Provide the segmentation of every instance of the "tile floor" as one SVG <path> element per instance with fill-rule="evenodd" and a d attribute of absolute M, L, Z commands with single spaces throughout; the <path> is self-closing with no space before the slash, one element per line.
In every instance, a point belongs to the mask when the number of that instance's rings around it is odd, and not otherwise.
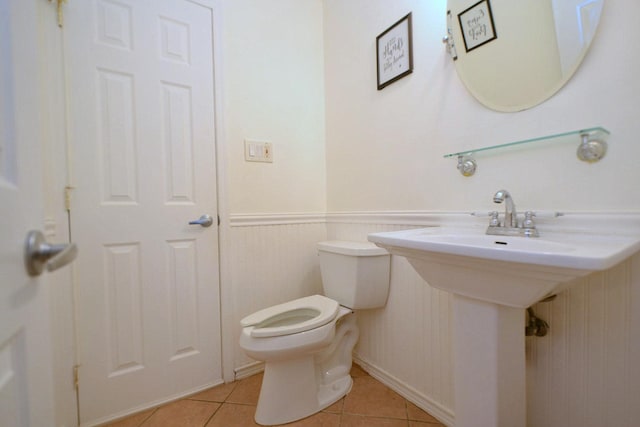
<path fill-rule="evenodd" d="M 142 412 L 107 425 L 111 427 L 247 427 L 258 426 L 253 419 L 262 379 L 262 373 L 251 377 L 228 384 L 221 385 L 169 404 Z M 355 364 L 351 372 L 354 382 L 351 392 L 339 401 L 324 410 L 305 419 L 285 425 L 290 427 L 445 427 L 434 418 L 373 378 Z"/>

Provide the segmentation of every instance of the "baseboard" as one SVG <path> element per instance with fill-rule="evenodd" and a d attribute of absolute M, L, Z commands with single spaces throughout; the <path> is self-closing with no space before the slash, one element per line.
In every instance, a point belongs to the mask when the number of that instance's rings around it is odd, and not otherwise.
<path fill-rule="evenodd" d="M 406 399 L 427 412 L 436 418 L 442 423 L 450 427 L 455 427 L 454 415 L 452 411 L 429 398 L 412 387 L 391 375 L 387 372 L 375 366 L 359 356 L 358 354 L 354 353 L 354 362 L 374 378 L 390 388 L 402 396 Z"/>
<path fill-rule="evenodd" d="M 156 400 L 121 412 L 91 421 L 81 423 L 79 427 L 91 427 L 98 426 L 113 422 L 128 417 L 137 413 L 175 401 L 180 400 L 187 397 L 224 383 L 222 380 L 218 380 L 171 396 L 166 398 Z"/>
<path fill-rule="evenodd" d="M 235 376 L 235 380 L 238 380 L 246 378 L 264 371 L 264 362 L 257 361 L 234 369 Z"/>

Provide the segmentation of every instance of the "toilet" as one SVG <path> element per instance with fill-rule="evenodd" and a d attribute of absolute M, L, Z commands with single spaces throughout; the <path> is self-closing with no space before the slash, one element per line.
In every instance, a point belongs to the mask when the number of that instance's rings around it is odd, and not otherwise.
<path fill-rule="evenodd" d="M 256 312 L 241 320 L 240 346 L 251 358 L 265 362 L 265 370 L 254 421 L 262 425 L 284 424 L 307 417 L 331 405 L 349 392 L 352 385 L 350 374 L 353 350 L 359 335 L 354 310 L 385 307 L 389 288 L 390 256 L 387 251 L 369 242 L 326 241 L 317 244 L 324 295 L 314 295 L 279 304 Z"/>

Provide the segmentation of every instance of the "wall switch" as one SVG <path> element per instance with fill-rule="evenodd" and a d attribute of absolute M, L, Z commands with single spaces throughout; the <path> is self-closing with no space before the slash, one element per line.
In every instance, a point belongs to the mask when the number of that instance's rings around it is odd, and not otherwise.
<path fill-rule="evenodd" d="M 261 141 L 245 139 L 245 161 L 256 162 L 264 162 L 273 163 L 273 146 L 271 142 L 265 141 Z"/>

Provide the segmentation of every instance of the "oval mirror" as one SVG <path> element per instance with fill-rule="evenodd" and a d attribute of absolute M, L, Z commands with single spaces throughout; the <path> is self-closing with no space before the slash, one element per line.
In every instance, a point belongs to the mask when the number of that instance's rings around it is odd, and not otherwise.
<path fill-rule="evenodd" d="M 450 39 L 454 44 L 452 51 L 458 74 L 470 93 L 485 106 L 498 111 L 518 111 L 532 107 L 550 98 L 569 80 L 579 66 L 587 51 L 596 32 L 604 0 L 448 0 L 447 25 Z"/>

